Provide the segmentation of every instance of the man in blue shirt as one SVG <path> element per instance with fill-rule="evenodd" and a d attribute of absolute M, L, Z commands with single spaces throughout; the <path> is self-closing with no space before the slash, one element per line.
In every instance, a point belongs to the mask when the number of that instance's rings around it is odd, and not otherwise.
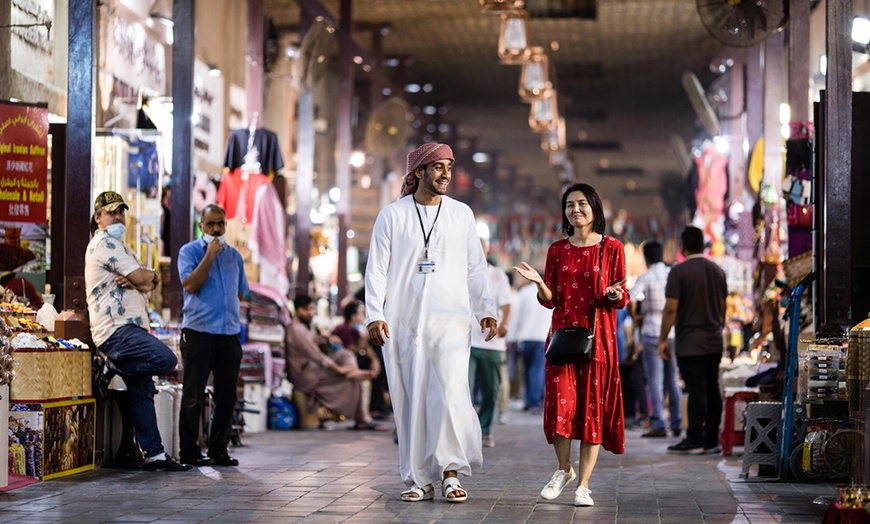
<path fill-rule="evenodd" d="M 184 292 L 181 349 L 184 369 L 183 390 L 179 422 L 180 452 L 182 462 L 196 466 L 210 465 L 237 466 L 239 461 L 228 454 L 228 445 L 231 438 L 232 419 L 237 399 L 236 387 L 241 359 L 239 308 L 241 299 L 248 288 L 241 253 L 225 243 L 226 213 L 219 205 L 211 204 L 203 209 L 199 225 L 203 234 L 200 239 L 185 244 L 178 253 L 178 269 Z M 208 458 L 202 455 L 198 440 L 206 387 L 209 374 L 213 374 L 214 408 L 208 436 Z"/>

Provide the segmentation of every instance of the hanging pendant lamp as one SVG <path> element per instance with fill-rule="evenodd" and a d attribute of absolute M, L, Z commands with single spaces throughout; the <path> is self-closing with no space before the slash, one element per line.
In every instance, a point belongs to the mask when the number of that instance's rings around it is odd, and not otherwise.
<path fill-rule="evenodd" d="M 531 102 L 529 122 L 531 129 L 537 132 L 545 132 L 558 118 L 557 96 L 555 90 L 549 88 L 542 97 Z"/>
<path fill-rule="evenodd" d="M 549 63 L 548 58 L 542 47 L 530 47 L 522 64 L 520 79 L 519 96 L 525 101 L 530 102 L 542 98 L 547 90 L 551 88 L 551 83 L 549 77 Z"/>
<path fill-rule="evenodd" d="M 481 10 L 486 13 L 493 13 L 497 14 L 524 9 L 524 0 L 480 0 Z"/>
<path fill-rule="evenodd" d="M 501 24 L 498 43 L 498 55 L 502 64 L 506 64 L 510 65 L 523 63 L 527 52 L 528 16 L 526 12 L 521 10 L 515 12 L 505 13 L 501 15 Z"/>

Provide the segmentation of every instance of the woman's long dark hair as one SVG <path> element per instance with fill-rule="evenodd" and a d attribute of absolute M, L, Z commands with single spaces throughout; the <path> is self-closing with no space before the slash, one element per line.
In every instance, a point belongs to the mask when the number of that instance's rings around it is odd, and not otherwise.
<path fill-rule="evenodd" d="M 592 229 L 594 233 L 604 234 L 606 225 L 603 210 L 602 202 L 596 190 L 590 185 L 583 183 L 576 183 L 567 188 L 564 192 L 561 199 L 562 219 L 562 230 L 569 236 L 573 235 L 575 229 L 570 223 L 565 213 L 569 194 L 576 191 L 582 192 L 585 196 L 591 208 L 594 217 L 593 222 Z"/>

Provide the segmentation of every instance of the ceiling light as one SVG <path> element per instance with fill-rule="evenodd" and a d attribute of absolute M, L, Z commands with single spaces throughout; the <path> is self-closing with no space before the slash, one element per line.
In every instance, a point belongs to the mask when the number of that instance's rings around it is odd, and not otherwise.
<path fill-rule="evenodd" d="M 549 79 L 549 64 L 547 55 L 544 52 L 542 47 L 533 47 L 529 49 L 522 66 L 520 78 L 519 96 L 526 101 L 536 100 L 542 98 L 551 87 L 551 83 Z"/>
<path fill-rule="evenodd" d="M 472 156 L 472 161 L 478 164 L 486 164 L 489 160 L 489 155 L 484 152 L 475 152 Z"/>
<path fill-rule="evenodd" d="M 559 117 L 553 124 L 548 127 L 542 138 L 542 149 L 546 152 L 550 152 L 551 153 L 565 148 L 566 143 L 565 136 L 565 130 L 566 126 L 564 118 Z"/>
<path fill-rule="evenodd" d="M 433 86 L 431 83 L 427 83 L 428 84 L 424 84 L 422 87 L 423 92 L 428 93 L 429 93 L 433 90 Z"/>
<path fill-rule="evenodd" d="M 532 129 L 537 132 L 545 132 L 549 126 L 557 121 L 558 115 L 557 97 L 556 92 L 552 89 L 547 89 L 544 97 L 537 100 L 532 101 L 529 120 L 529 124 Z"/>
<path fill-rule="evenodd" d="M 410 83 L 405 86 L 405 91 L 409 93 L 419 93 L 421 89 L 421 85 L 414 83 Z"/>
<path fill-rule="evenodd" d="M 853 20 L 851 35 L 853 41 L 866 46 L 870 43 L 870 20 L 858 17 Z"/>
<path fill-rule="evenodd" d="M 351 166 L 358 168 L 363 166 L 365 161 L 365 154 L 361 151 L 354 151 L 350 157 L 350 162 Z"/>
<path fill-rule="evenodd" d="M 426 105 L 423 109 L 424 114 L 429 115 L 433 115 L 437 113 L 438 112 L 435 106 L 430 105 Z"/>
<path fill-rule="evenodd" d="M 524 8 L 524 0 L 480 0 L 481 7 L 483 12 L 492 13 L 496 14 L 514 11 Z"/>
<path fill-rule="evenodd" d="M 498 56 L 503 64 L 521 64 L 527 49 L 527 28 L 528 16 L 525 11 L 518 11 L 516 12 L 506 13 L 501 15 L 501 23 L 498 44 Z"/>

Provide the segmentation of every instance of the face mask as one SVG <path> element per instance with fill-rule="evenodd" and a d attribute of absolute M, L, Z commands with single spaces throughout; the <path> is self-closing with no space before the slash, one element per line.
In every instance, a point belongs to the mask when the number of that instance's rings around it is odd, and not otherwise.
<path fill-rule="evenodd" d="M 105 230 L 107 234 L 112 237 L 121 240 L 125 236 L 126 230 L 126 225 L 119 223 L 108 225 Z"/>
<path fill-rule="evenodd" d="M 215 238 L 218 238 L 219 242 L 224 245 L 228 244 L 224 235 L 217 237 L 203 233 L 201 237 L 207 244 L 211 243 Z"/>

